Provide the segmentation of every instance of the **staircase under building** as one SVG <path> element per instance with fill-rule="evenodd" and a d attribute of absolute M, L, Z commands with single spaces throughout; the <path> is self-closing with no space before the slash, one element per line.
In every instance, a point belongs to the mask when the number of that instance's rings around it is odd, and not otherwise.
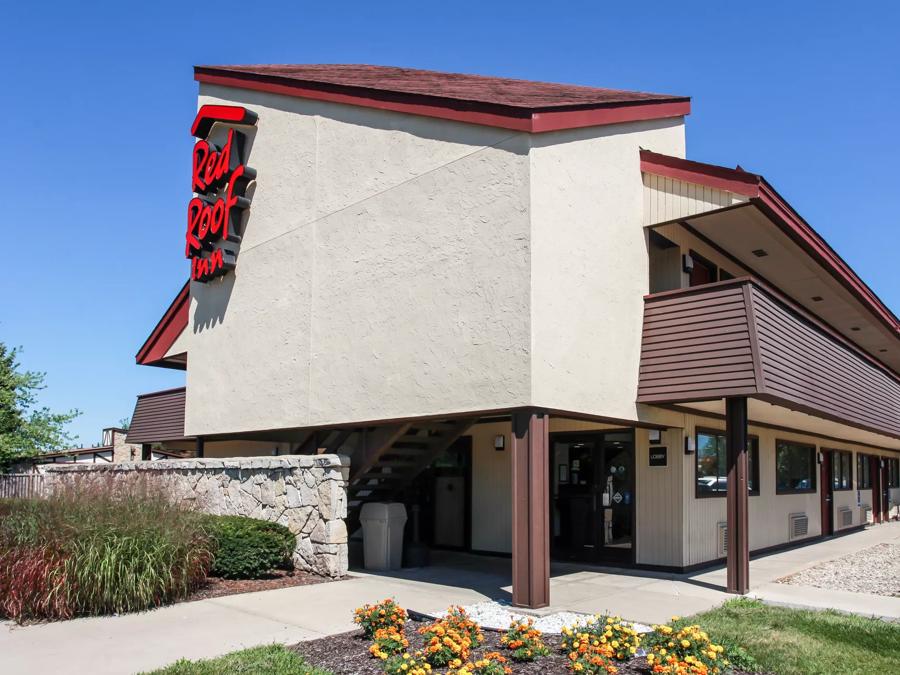
<path fill-rule="evenodd" d="M 471 428 L 478 418 L 457 418 L 445 420 L 421 420 L 360 429 L 341 429 L 315 433 L 295 449 L 301 453 L 333 453 L 342 452 L 350 455 L 351 463 L 348 485 L 347 530 L 350 535 L 358 529 L 360 512 L 364 503 L 372 501 L 391 501 Z"/>

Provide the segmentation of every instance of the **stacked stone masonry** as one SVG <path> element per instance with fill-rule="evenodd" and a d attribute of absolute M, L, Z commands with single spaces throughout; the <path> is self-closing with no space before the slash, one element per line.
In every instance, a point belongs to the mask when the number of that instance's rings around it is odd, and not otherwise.
<path fill-rule="evenodd" d="M 298 536 L 293 560 L 298 569 L 336 578 L 346 574 L 348 567 L 346 516 L 347 504 L 346 491 L 350 460 L 342 455 L 252 457 L 228 459 L 208 459 L 162 460 L 151 462 L 126 462 L 110 465 L 59 465 L 42 467 L 49 482 L 45 489 L 52 490 L 56 482 L 65 481 L 67 474 L 76 473 L 85 476 L 126 481 L 140 477 L 170 493 L 176 502 L 210 514 L 246 516 L 283 524 Z"/>

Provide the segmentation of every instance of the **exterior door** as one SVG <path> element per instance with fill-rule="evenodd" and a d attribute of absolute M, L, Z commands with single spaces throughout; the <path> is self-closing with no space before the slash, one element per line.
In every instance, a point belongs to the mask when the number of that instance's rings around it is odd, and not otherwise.
<path fill-rule="evenodd" d="M 628 563 L 633 562 L 634 460 L 634 442 L 633 431 L 592 433 L 553 434 L 551 438 L 551 552 L 554 558 L 597 563 L 601 562 Z"/>
<path fill-rule="evenodd" d="M 832 464 L 834 460 L 834 453 L 831 451 L 822 451 L 822 461 L 820 465 L 821 505 L 821 518 L 822 534 L 826 536 L 832 535 L 834 531 L 833 518 L 833 487 Z"/>
<path fill-rule="evenodd" d="M 633 562 L 634 505 L 635 477 L 633 432 L 604 433 L 603 452 L 603 481 L 601 499 L 603 509 L 601 561 L 622 563 Z"/>

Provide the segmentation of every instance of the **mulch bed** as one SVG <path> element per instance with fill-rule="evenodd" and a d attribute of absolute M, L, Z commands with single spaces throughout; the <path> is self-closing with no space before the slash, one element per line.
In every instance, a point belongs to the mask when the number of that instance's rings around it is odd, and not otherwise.
<path fill-rule="evenodd" d="M 368 651 L 371 642 L 365 638 L 361 630 L 349 632 L 296 644 L 290 648 L 304 657 L 310 665 L 330 670 L 337 675 L 382 675 L 381 661 L 372 657 Z M 571 674 L 566 665 L 566 657 L 559 651 L 561 639 L 559 635 L 544 635 L 544 642 L 551 650 L 551 654 L 529 663 L 509 662 L 515 674 L 532 675 L 547 674 L 554 675 Z M 469 661 L 475 661 L 484 652 L 497 651 L 505 655 L 506 651 L 500 643 L 501 633 L 484 629 L 485 641 L 478 649 L 472 651 Z M 423 647 L 423 637 L 416 632 L 418 628 L 427 624 L 423 622 L 408 621 L 404 630 L 412 652 Z M 629 662 L 616 665 L 622 675 L 651 673 L 646 660 L 642 658 L 636 658 Z"/>
<path fill-rule="evenodd" d="M 299 571 L 277 571 L 260 579 L 240 580 L 226 579 L 214 577 L 208 577 L 205 584 L 184 600 L 187 602 L 246 593 L 322 583 L 334 581 L 330 578 Z"/>

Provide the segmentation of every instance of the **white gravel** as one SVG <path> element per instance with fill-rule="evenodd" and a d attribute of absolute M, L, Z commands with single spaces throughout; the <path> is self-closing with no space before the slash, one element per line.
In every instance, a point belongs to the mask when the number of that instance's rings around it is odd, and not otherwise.
<path fill-rule="evenodd" d="M 494 601 L 486 601 L 462 607 L 471 618 L 483 627 L 504 630 L 515 620 L 522 620 L 533 619 L 535 627 L 543 633 L 552 634 L 559 634 L 563 627 L 585 622 L 591 619 L 593 615 L 566 611 L 537 617 L 515 612 L 509 605 Z M 639 632 L 650 632 L 650 627 L 642 624 L 634 623 L 634 628 Z"/>
<path fill-rule="evenodd" d="M 825 589 L 847 591 L 888 596 L 900 597 L 900 545 L 892 544 L 880 544 L 840 558 L 816 565 L 800 572 L 778 580 L 779 583 L 809 586 Z"/>

